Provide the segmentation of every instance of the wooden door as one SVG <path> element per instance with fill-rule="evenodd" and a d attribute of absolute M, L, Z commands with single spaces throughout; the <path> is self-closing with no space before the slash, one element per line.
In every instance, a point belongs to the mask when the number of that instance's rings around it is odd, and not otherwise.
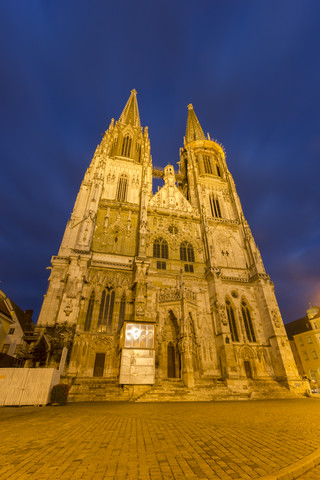
<path fill-rule="evenodd" d="M 252 370 L 251 366 L 250 361 L 244 361 L 244 365 L 247 378 L 253 379 L 252 374 Z"/>
<path fill-rule="evenodd" d="M 105 354 L 98 353 L 96 356 L 95 360 L 93 376 L 96 377 L 103 377 L 104 369 L 105 358 Z"/>

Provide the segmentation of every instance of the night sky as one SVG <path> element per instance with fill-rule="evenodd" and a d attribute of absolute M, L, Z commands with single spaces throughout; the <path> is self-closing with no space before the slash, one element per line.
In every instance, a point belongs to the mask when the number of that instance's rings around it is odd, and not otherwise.
<path fill-rule="evenodd" d="M 34 309 L 36 321 L 47 285 L 51 255 L 56 255 L 82 179 L 102 134 L 108 127 L 112 116 L 118 119 L 133 87 L 137 90 L 141 122 L 149 127 L 153 164 L 159 166 L 177 162 L 185 131 L 188 104 L 192 103 L 204 131 L 225 147 L 229 169 L 234 177 L 245 215 L 261 252 L 266 269 L 274 283 L 278 301 L 285 323 L 304 316 L 308 303 L 320 304 L 320 0 L 189 1 L 27 0 L 2 0 L 0 6 L 0 86 L 1 102 L 0 115 L 1 149 L 0 194 L 1 223 L 0 232 L 0 288 L 23 309 Z"/>

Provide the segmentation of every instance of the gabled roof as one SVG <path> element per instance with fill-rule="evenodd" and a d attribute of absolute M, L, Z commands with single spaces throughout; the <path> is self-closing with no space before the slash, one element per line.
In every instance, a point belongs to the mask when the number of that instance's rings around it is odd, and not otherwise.
<path fill-rule="evenodd" d="M 289 339 L 292 339 L 294 335 L 296 335 L 307 331 L 312 330 L 309 319 L 306 315 L 305 317 L 299 319 L 286 324 L 285 323 L 285 328 Z"/>
<path fill-rule="evenodd" d="M 8 297 L 4 299 L 0 300 L 0 312 L 6 316 L 13 321 L 18 321 L 23 331 L 29 331 L 34 329 L 34 325 L 32 319 L 33 310 L 28 310 L 24 311 L 18 306 Z"/>

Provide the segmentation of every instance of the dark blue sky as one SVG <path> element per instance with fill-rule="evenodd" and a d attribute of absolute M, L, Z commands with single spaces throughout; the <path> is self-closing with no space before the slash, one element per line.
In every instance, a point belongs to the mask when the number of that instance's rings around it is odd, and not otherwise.
<path fill-rule="evenodd" d="M 1 217 L 0 242 L 0 270 L 1 288 L 24 309 L 34 309 L 36 320 L 46 288 L 51 256 L 56 254 L 85 171 L 101 138 L 112 117 L 118 118 L 133 87 L 137 89 L 142 125 L 149 125 L 153 163 L 161 166 L 178 161 L 178 150 L 182 145 L 187 115 L 187 104 L 191 102 L 204 130 L 225 146 L 229 168 L 234 177 L 246 217 L 261 251 L 266 268 L 275 284 L 275 290 L 285 323 L 303 316 L 309 302 L 320 305 L 320 27 L 320 4 L 319 0 L 185 1 L 31 0 L 2 0 L 0 6 L 1 108 L 0 113 L 1 151 L 0 201 Z"/>

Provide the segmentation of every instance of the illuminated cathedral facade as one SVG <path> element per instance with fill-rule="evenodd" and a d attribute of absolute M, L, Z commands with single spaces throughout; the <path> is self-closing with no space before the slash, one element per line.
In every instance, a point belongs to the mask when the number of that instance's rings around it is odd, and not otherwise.
<path fill-rule="evenodd" d="M 141 127 L 135 89 L 133 90 L 118 121 L 112 120 L 85 174 L 58 253 L 53 257 L 49 282 L 36 329 L 45 337 L 47 348 L 46 366 L 58 367 L 64 357 L 64 379 L 71 385 L 70 396 L 71 400 L 136 399 L 206 399 L 294 394 L 301 394 L 305 389 L 298 375 L 274 292 L 274 286 L 265 270 L 260 254 L 242 210 L 233 179 L 228 169 L 223 148 L 204 133 L 192 106 L 188 106 L 186 133 L 177 170 L 169 163 L 163 170 L 153 167 L 147 126 Z M 163 186 L 153 193 L 153 178 L 162 178 Z"/>

